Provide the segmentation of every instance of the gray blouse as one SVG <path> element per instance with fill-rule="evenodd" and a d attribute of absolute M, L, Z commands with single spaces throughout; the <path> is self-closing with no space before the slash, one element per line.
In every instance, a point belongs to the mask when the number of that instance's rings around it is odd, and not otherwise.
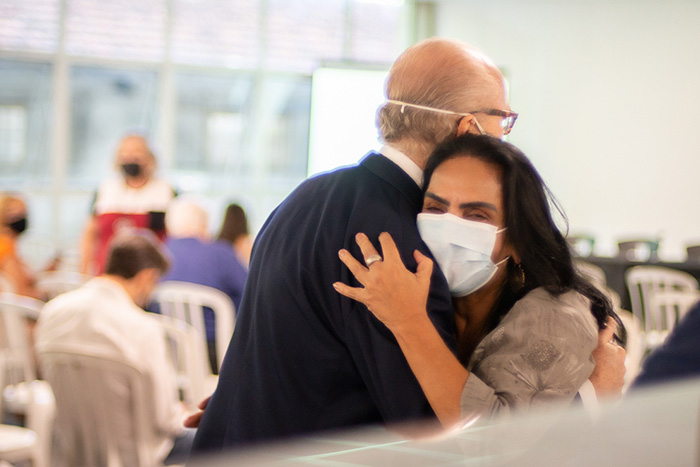
<path fill-rule="evenodd" d="M 515 304 L 495 329 L 482 340 L 473 353 L 467 367 L 470 373 L 461 395 L 461 416 L 466 419 L 479 415 L 494 416 L 508 415 L 514 411 L 521 413 L 553 402 L 570 403 L 581 386 L 593 371 L 594 363 L 591 353 L 598 344 L 598 327 L 595 319 L 591 313 L 588 299 L 572 290 L 555 298 L 541 287 L 533 290 Z"/>

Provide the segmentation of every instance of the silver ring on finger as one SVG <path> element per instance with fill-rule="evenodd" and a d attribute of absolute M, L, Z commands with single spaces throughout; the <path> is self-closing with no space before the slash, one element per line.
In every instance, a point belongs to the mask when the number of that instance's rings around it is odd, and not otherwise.
<path fill-rule="evenodd" d="M 377 254 L 373 254 L 366 258 L 365 261 L 367 268 L 370 268 L 372 264 L 383 261 L 383 259 L 381 256 Z"/>

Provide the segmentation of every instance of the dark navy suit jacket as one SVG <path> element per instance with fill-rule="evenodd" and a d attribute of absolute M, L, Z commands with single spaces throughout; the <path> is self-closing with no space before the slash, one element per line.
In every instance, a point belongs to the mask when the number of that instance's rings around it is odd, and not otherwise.
<path fill-rule="evenodd" d="M 358 286 L 351 273 L 338 259 L 338 249 L 347 248 L 357 259 L 362 257 L 353 237 L 359 232 L 366 233 L 378 248 L 377 236 L 385 230 L 392 235 L 407 266 L 415 271 L 414 249 L 429 253 L 416 228 L 416 216 L 422 205 L 421 190 L 405 172 L 384 156 L 370 153 L 359 165 L 309 179 L 300 185 L 270 216 L 256 238 L 247 282 L 234 333 L 221 370 L 219 383 L 200 424 L 194 446 L 195 451 L 216 450 L 249 443 L 371 423 L 412 421 L 425 418 L 435 420 L 434 415 L 391 332 L 361 304 L 341 296 L 331 286 L 336 281 Z M 434 267 L 428 306 L 431 319 L 446 341 L 453 349 L 454 319 L 447 283 L 439 269 Z"/>
<path fill-rule="evenodd" d="M 700 302 L 693 307 L 675 327 L 664 343 L 647 358 L 640 373 L 635 379 L 631 389 L 635 389 L 645 385 L 664 383 L 683 379 L 700 377 Z"/>

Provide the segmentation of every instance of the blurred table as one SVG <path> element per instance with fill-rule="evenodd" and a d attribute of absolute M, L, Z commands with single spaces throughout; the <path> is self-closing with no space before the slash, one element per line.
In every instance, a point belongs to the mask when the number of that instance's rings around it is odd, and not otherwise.
<path fill-rule="evenodd" d="M 700 262 L 670 262 L 656 261 L 652 262 L 634 261 L 619 257 L 601 257 L 590 256 L 578 258 L 581 260 L 599 266 L 605 273 L 608 286 L 620 296 L 622 309 L 631 310 L 631 305 L 628 291 L 625 280 L 625 274 L 626 270 L 634 266 L 644 265 L 649 266 L 660 266 L 680 270 L 688 273 L 692 275 L 700 282 Z"/>

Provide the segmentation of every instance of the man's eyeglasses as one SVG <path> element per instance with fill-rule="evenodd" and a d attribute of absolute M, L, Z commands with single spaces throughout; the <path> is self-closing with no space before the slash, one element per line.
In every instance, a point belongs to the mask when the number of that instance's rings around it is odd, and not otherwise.
<path fill-rule="evenodd" d="M 468 112 L 472 114 L 479 113 L 483 113 L 488 115 L 497 116 L 503 117 L 501 121 L 501 125 L 503 130 L 503 135 L 508 135 L 511 131 L 513 127 L 518 116 L 518 113 L 515 112 L 497 109 L 486 109 L 470 112 Z"/>
<path fill-rule="evenodd" d="M 409 107 L 429 111 L 452 115 L 457 115 L 466 116 L 477 113 L 483 113 L 489 115 L 498 116 L 502 117 L 501 125 L 502 127 L 504 136 L 510 133 L 518 116 L 515 112 L 497 109 L 490 109 L 480 110 L 464 113 L 430 107 L 396 100 L 388 99 L 387 102 L 393 104 L 401 106 L 401 113 L 404 113 L 405 107 Z"/>

